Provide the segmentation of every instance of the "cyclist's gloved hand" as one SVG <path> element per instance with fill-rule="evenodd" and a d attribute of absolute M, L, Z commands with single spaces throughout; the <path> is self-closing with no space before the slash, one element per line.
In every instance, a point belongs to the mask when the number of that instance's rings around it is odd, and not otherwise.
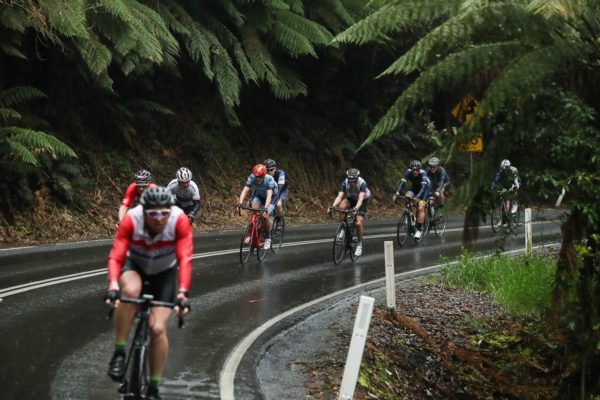
<path fill-rule="evenodd" d="M 178 295 L 175 304 L 175 310 L 177 314 L 181 314 L 184 315 L 190 312 L 191 310 L 191 304 L 187 297 L 187 292 L 181 291 Z"/>
<path fill-rule="evenodd" d="M 104 299 L 105 303 L 109 305 L 114 306 L 116 305 L 120 298 L 120 292 L 119 290 L 111 289 L 105 294 Z"/>
<path fill-rule="evenodd" d="M 327 209 L 327 214 L 330 215 L 332 214 L 333 210 L 333 206 L 329 206 Z"/>
<path fill-rule="evenodd" d="M 193 223 L 195 214 L 191 212 L 187 215 L 188 217 L 191 225 Z"/>
<path fill-rule="evenodd" d="M 357 214 L 358 210 L 358 208 L 354 207 L 352 210 L 354 214 Z"/>
<path fill-rule="evenodd" d="M 435 194 L 436 197 L 439 197 L 440 196 L 440 192 L 438 191 L 436 191 Z"/>
<path fill-rule="evenodd" d="M 397 191 L 393 196 L 392 198 L 393 202 L 396 202 L 397 198 L 398 200 L 399 194 Z"/>

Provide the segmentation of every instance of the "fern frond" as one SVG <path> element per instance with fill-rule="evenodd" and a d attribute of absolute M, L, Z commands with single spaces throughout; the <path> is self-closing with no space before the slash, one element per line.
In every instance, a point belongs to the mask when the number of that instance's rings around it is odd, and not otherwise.
<path fill-rule="evenodd" d="M 283 64 L 277 64 L 277 80 L 268 82 L 271 84 L 272 90 L 276 97 L 282 99 L 289 99 L 301 95 L 307 96 L 307 88 L 299 76 L 290 68 Z"/>
<path fill-rule="evenodd" d="M 132 21 L 134 17 L 131 12 L 128 6 L 124 2 L 123 0 L 98 0 L 99 4 L 110 14 L 115 17 L 128 24 Z"/>
<path fill-rule="evenodd" d="M 288 10 L 291 8 L 290 7 L 285 1 L 281 0 L 266 0 L 264 1 L 265 5 L 266 5 L 278 10 Z"/>
<path fill-rule="evenodd" d="M 0 108 L 0 119 L 4 121 L 15 120 L 19 119 L 21 118 L 21 114 L 19 114 L 16 110 L 9 108 Z"/>
<path fill-rule="evenodd" d="M 112 60 L 112 52 L 96 38 L 92 38 L 88 40 L 84 39 L 76 40 L 75 43 L 85 64 L 94 76 L 98 76 L 103 72 L 107 70 Z"/>
<path fill-rule="evenodd" d="M 29 101 L 44 98 L 48 98 L 43 92 L 36 88 L 28 86 L 17 86 L 4 90 L 0 92 L 0 107 L 8 107 L 21 104 Z"/>
<path fill-rule="evenodd" d="M 38 165 L 37 159 L 33 153 L 26 147 L 22 144 L 17 141 L 13 140 L 11 137 L 0 139 L 0 141 L 4 140 L 8 145 L 11 153 L 10 155 L 22 162 L 36 166 Z M 0 127 L 0 134 L 4 130 Z"/>
<path fill-rule="evenodd" d="M 419 104 L 429 102 L 432 98 L 434 91 L 439 89 L 450 92 L 459 88 L 464 82 L 469 80 L 481 70 L 501 67 L 515 57 L 530 49 L 526 45 L 516 42 L 504 42 L 469 47 L 463 51 L 451 55 L 425 71 L 406 89 L 379 121 L 361 146 L 361 148 L 393 130 L 405 117 L 406 112 Z"/>
<path fill-rule="evenodd" d="M 441 2 L 437 0 L 409 0 L 401 2 L 394 2 L 385 5 L 375 12 L 366 17 L 335 37 L 333 41 L 339 43 L 345 43 L 362 44 L 373 41 L 378 42 L 389 40 L 389 34 L 401 31 L 408 28 L 425 24 L 429 24 L 436 19 L 445 18 L 455 15 L 460 4 L 460 0 L 450 0 Z"/>
<path fill-rule="evenodd" d="M 275 22 L 272 27 L 271 32 L 273 35 L 274 40 L 284 47 L 284 48 L 291 56 L 296 57 L 300 55 L 309 55 L 316 57 L 317 55 L 315 50 L 310 41 L 304 36 L 298 32 L 279 22 Z"/>
<path fill-rule="evenodd" d="M 355 19 L 350 13 L 347 8 L 341 0 L 326 0 L 323 5 L 333 12 L 336 16 L 340 18 L 341 21 L 348 25 L 351 25 L 355 23 Z"/>
<path fill-rule="evenodd" d="M 12 44 L 5 41 L 0 41 L 0 49 L 4 54 L 25 60 L 28 58 L 18 49 Z"/>
<path fill-rule="evenodd" d="M 133 108 L 137 108 L 141 110 L 149 111 L 155 113 L 166 115 L 173 115 L 175 114 L 171 109 L 156 102 L 145 99 L 133 99 L 127 102 Z"/>
<path fill-rule="evenodd" d="M 58 32 L 67 37 L 75 37 L 86 38 L 88 35 L 86 24 L 86 17 L 85 13 L 86 5 L 86 0 L 38 0 L 41 8 L 48 19 L 48 21 Z"/>
<path fill-rule="evenodd" d="M 325 45 L 331 41 L 334 37 L 330 33 L 319 24 L 301 15 L 288 11 L 283 11 L 276 13 L 275 18 L 276 21 L 301 35 L 312 43 Z"/>
<path fill-rule="evenodd" d="M 534 31 L 539 27 L 522 6 L 510 2 L 510 4 L 494 4 L 483 9 L 471 10 L 465 14 L 461 14 L 453 17 L 434 29 L 423 38 L 382 73 L 381 76 L 390 74 L 409 73 L 436 62 L 457 48 L 473 42 L 487 30 L 492 23 L 506 28 L 497 31 L 506 33 L 500 37 L 492 37 L 488 32 L 485 36 L 487 41 L 510 40 L 516 36 L 520 38 L 527 35 L 530 31 Z"/>
<path fill-rule="evenodd" d="M 597 52 L 592 45 L 582 43 L 576 44 L 569 42 L 564 42 L 530 51 L 515 59 L 503 69 L 499 76 L 495 79 L 487 90 L 480 105 L 480 109 L 492 114 L 512 109 L 514 103 L 525 94 L 530 93 L 543 82 L 557 73 L 568 70 L 568 66 L 573 60 L 586 54 L 592 57 Z"/>
<path fill-rule="evenodd" d="M 242 30 L 242 43 L 251 65 L 261 80 L 266 80 L 269 82 L 277 82 L 276 76 L 276 69 L 272 59 L 271 55 L 254 28 L 249 25 L 245 25 Z"/>
<path fill-rule="evenodd" d="M 297 14 L 301 15 L 305 15 L 304 6 L 302 0 L 288 0 L 288 3 L 291 11 Z"/>
<path fill-rule="evenodd" d="M 244 25 L 246 19 L 244 13 L 240 12 L 234 3 L 230 0 L 221 0 L 217 2 L 217 3 L 220 8 L 222 8 L 225 13 L 229 16 L 236 27 L 240 27 Z"/>
<path fill-rule="evenodd" d="M 24 33 L 27 28 L 31 25 L 31 20 L 25 8 L 12 6 L 5 6 L 0 9 L 0 24 L 12 30 L 20 33 Z"/>
<path fill-rule="evenodd" d="M 239 67 L 243 77 L 246 83 L 250 81 L 257 82 L 258 78 L 256 71 L 252 67 L 249 60 L 247 55 L 244 51 L 240 43 L 236 42 L 234 45 L 234 55 Z"/>
<path fill-rule="evenodd" d="M 221 47 L 215 47 L 213 50 L 213 69 L 215 73 L 215 80 L 222 100 L 224 104 L 231 107 L 239 105 L 239 96 L 241 84 L 237 71 L 233 66 L 231 58 L 225 49 Z"/>

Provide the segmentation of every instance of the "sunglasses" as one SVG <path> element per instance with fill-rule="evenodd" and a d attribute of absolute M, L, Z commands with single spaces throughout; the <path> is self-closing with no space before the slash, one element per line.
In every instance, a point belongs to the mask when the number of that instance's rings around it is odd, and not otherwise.
<path fill-rule="evenodd" d="M 266 171 L 271 172 L 275 171 L 275 168 L 273 168 L 269 169 Z"/>
<path fill-rule="evenodd" d="M 161 217 L 165 217 L 171 214 L 171 210 L 165 210 L 167 209 L 164 210 L 146 210 L 143 212 L 147 213 L 145 214 L 153 218 Z"/>

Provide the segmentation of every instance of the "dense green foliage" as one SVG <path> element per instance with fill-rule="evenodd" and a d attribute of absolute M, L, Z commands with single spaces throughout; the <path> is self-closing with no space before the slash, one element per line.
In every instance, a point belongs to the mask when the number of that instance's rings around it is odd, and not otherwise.
<path fill-rule="evenodd" d="M 581 359 L 570 375 L 574 385 L 580 385 L 582 392 L 600 393 L 597 380 L 590 371 L 600 368 L 600 288 L 599 284 L 600 212 L 597 202 L 600 197 L 600 159 L 598 152 L 600 100 L 596 94 L 600 75 L 600 3 L 594 0 L 545 0 L 447 1 L 442 8 L 435 0 L 416 3 L 413 1 L 379 1 L 383 8 L 335 37 L 337 43 L 366 43 L 371 41 L 394 45 L 397 39 L 392 33 L 414 32 L 415 21 L 429 20 L 430 25 L 413 38 L 412 46 L 381 72 L 381 76 L 407 76 L 411 81 L 372 130 L 364 145 L 403 129 L 405 124 L 424 108 L 438 104 L 446 115 L 461 98 L 471 95 L 482 101 L 470 120 L 458 129 L 457 134 L 447 136 L 445 159 L 460 158 L 460 144 L 483 132 L 484 151 L 471 175 L 453 199 L 456 204 L 468 204 L 465 226 L 465 240 L 471 239 L 490 202 L 486 195 L 491 177 L 501 159 L 510 158 L 524 176 L 522 194 L 525 199 L 554 199 L 563 187 L 568 190 L 563 204 L 569 208 L 563 228 L 563 243 L 559 257 L 549 318 L 569 328 L 572 334 L 570 350 Z M 438 125 L 447 129 L 449 120 L 437 116 Z"/>
<path fill-rule="evenodd" d="M 557 260 L 549 257 L 519 257 L 513 258 L 500 255 L 496 255 L 489 257 L 481 257 L 464 252 L 453 266 L 449 264 L 443 267 L 441 271 L 442 282 L 447 286 L 478 292 L 489 292 L 493 299 L 505 309 L 513 314 L 539 317 L 543 316 L 550 306 Z"/>

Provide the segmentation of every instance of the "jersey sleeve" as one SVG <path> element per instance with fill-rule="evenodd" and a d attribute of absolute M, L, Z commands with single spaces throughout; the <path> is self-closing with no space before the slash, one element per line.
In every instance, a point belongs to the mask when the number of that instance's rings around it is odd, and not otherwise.
<path fill-rule="evenodd" d="M 285 173 L 283 170 L 279 170 L 280 172 L 278 178 L 277 183 L 280 187 L 285 185 L 286 181 Z"/>
<path fill-rule="evenodd" d="M 191 225 L 185 214 L 181 214 L 177 219 L 175 228 L 176 236 L 176 246 L 175 251 L 179 266 L 179 290 L 189 292 L 191 281 L 191 261 L 193 253 L 193 241 Z"/>
<path fill-rule="evenodd" d="M 367 186 L 366 182 L 363 181 L 360 186 L 359 188 L 359 192 L 361 192 L 366 193 L 367 191 Z"/>
<path fill-rule="evenodd" d="M 199 189 L 196 183 L 192 181 L 190 181 L 190 187 L 191 187 L 193 192 L 192 199 L 193 200 L 200 200 L 200 196 Z"/>
<path fill-rule="evenodd" d="M 134 182 L 127 187 L 127 188 L 125 192 L 124 197 L 121 203 L 121 205 L 127 207 L 131 206 L 133 199 L 137 193 L 137 188 Z"/>
<path fill-rule="evenodd" d="M 253 174 L 251 174 L 247 179 L 245 185 L 247 187 L 251 187 L 253 186 L 255 182 L 255 178 Z"/>
<path fill-rule="evenodd" d="M 128 215 L 126 215 L 120 223 L 115 236 L 108 260 L 108 282 L 118 281 L 121 273 L 121 268 L 125 260 L 130 242 L 133 235 L 134 228 L 132 218 Z"/>

